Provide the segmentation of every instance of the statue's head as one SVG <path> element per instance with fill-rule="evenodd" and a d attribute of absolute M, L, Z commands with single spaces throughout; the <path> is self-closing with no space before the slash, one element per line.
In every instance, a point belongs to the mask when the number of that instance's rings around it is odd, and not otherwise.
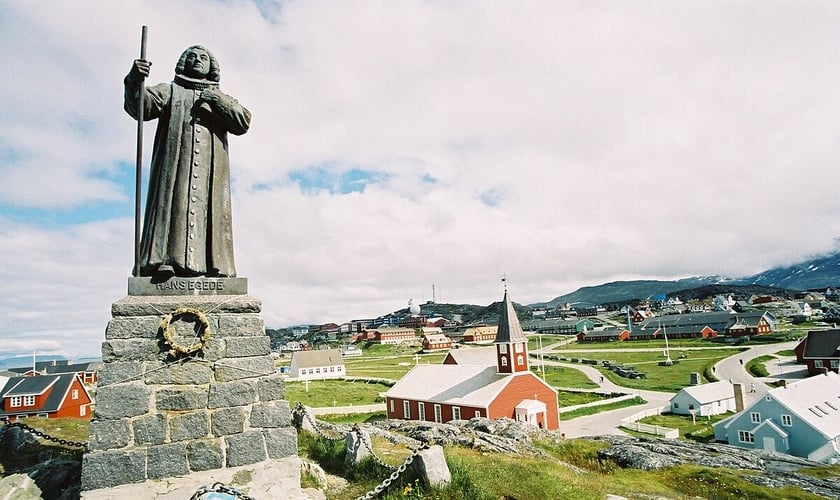
<path fill-rule="evenodd" d="M 220 70 L 218 62 L 211 52 L 204 47 L 199 45 L 194 45 L 186 49 L 182 54 L 176 66 L 175 71 L 176 75 L 182 75 L 190 78 L 205 79 L 214 82 L 219 82 L 220 78 Z"/>

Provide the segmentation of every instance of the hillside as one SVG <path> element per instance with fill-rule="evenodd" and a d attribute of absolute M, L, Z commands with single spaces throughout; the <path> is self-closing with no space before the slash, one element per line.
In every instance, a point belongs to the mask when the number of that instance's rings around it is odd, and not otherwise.
<path fill-rule="evenodd" d="M 798 292 L 809 290 L 823 290 L 840 286 L 840 251 L 829 255 L 817 257 L 794 265 L 775 268 L 751 276 L 735 279 L 724 278 L 719 276 L 693 277 L 670 281 L 648 280 L 618 281 L 595 286 L 583 287 L 571 293 L 559 296 L 546 302 L 531 304 L 531 306 L 554 306 L 565 303 L 576 304 L 618 304 L 629 303 L 658 295 L 677 296 L 684 300 L 706 298 L 719 294 L 731 294 L 738 298 L 746 298 L 752 295 L 765 294 L 787 297 L 792 297 Z"/>
<path fill-rule="evenodd" d="M 819 256 L 801 263 L 789 266 L 775 268 L 737 281 L 741 283 L 761 285 L 797 290 L 823 290 L 827 288 L 837 288 L 840 284 L 840 251 L 827 255 Z"/>

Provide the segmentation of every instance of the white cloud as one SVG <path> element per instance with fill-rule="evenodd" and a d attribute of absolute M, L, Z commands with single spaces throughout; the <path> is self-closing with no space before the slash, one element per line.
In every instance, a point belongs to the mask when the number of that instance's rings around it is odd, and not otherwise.
<path fill-rule="evenodd" d="M 377 1 L 265 3 L 262 10 L 249 1 L 196 1 L 68 4 L 8 3 L 0 8 L 0 83 L 8 94 L 0 121 L 0 205 L 10 213 L 0 220 L 1 279 L 17 292 L 0 300 L 5 325 L 2 334 L 31 342 L 74 341 L 80 352 L 97 351 L 111 302 L 121 298 L 131 265 L 131 186 L 135 125 L 122 110 L 122 78 L 139 51 L 140 24 L 149 25 L 148 57 L 154 62 L 150 81 L 168 81 L 179 53 L 194 42 L 208 46 L 221 62 L 223 88 L 253 111 L 252 130 L 231 140 L 237 266 L 263 304 L 268 325 L 336 321 L 381 314 L 405 306 L 407 298 L 430 299 L 434 283 L 442 301 L 485 304 L 500 298 L 499 275 L 507 272 L 513 298 L 520 303 L 543 301 L 581 286 L 623 278 L 714 274 L 741 276 L 831 248 L 840 228 L 839 168 L 840 72 L 838 68 L 840 6 L 829 2 L 545 2 L 393 2 Z M 288 174 L 326 164 L 337 177 L 353 168 L 380 174 L 359 193 L 302 192 Z M 107 204 L 121 207 L 114 218 L 47 228 L 26 216 L 33 209 L 87 211 Z M 155 129 L 145 126 L 148 156 Z"/>

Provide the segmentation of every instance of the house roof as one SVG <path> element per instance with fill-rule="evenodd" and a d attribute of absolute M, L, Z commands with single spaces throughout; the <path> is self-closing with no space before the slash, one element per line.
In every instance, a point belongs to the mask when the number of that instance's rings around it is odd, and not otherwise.
<path fill-rule="evenodd" d="M 678 394 L 671 398 L 672 400 L 679 397 L 682 392 L 701 404 L 705 404 L 728 399 L 734 398 L 734 393 L 733 384 L 726 380 L 716 382 L 685 387 Z"/>
<path fill-rule="evenodd" d="M 16 377 L 10 378 L 3 388 L 2 393 L 3 397 L 23 395 L 35 395 L 42 394 L 46 388 L 40 392 L 26 392 L 29 391 L 36 391 L 41 387 L 48 387 L 52 385 L 53 389 L 42 405 L 36 409 L 39 412 L 53 412 L 59 410 L 60 406 L 72 383 L 77 377 L 76 373 L 67 373 L 65 374 L 40 376 L 32 377 Z M 7 412 L 0 412 L 0 415 L 5 415 L 21 413 L 21 410 Z"/>
<path fill-rule="evenodd" d="M 828 439 L 834 439 L 840 436 L 840 375 L 830 371 L 825 374 L 806 378 L 769 391 L 767 396 L 773 398 L 815 429 L 822 433 Z"/>
<path fill-rule="evenodd" d="M 334 349 L 326 350 L 297 351 L 293 353 L 293 360 L 298 368 L 303 368 L 342 365 L 343 361 L 340 350 Z"/>
<path fill-rule="evenodd" d="M 93 372 L 98 370 L 101 365 L 101 362 L 87 362 L 85 363 L 80 363 L 63 365 L 47 366 L 46 369 L 46 373 L 51 374 L 73 373 L 84 372 Z"/>
<path fill-rule="evenodd" d="M 387 397 L 469 406 L 487 407 L 493 399 L 516 375 L 499 374 L 495 365 L 491 366 L 469 365 L 417 365 L 385 393 Z"/>
<path fill-rule="evenodd" d="M 526 338 L 506 289 L 505 291 L 503 301 L 501 314 L 499 319 L 497 335 L 495 341 L 497 343 L 522 342 L 527 342 Z"/>
<path fill-rule="evenodd" d="M 805 342 L 805 348 L 803 354 L 803 358 L 816 358 L 820 359 L 833 358 L 840 358 L 840 330 L 834 329 L 835 330 L 814 331 L 810 331 L 807 336 Z"/>
<path fill-rule="evenodd" d="M 2 393 L 3 397 L 20 396 L 37 396 L 42 394 L 58 381 L 59 376 L 34 376 L 32 377 L 15 377 L 9 380 L 4 388 Z"/>
<path fill-rule="evenodd" d="M 448 355 L 455 361 L 455 364 L 462 365 L 493 366 L 497 365 L 496 346 L 486 346 L 482 347 L 463 348 L 450 350 Z"/>

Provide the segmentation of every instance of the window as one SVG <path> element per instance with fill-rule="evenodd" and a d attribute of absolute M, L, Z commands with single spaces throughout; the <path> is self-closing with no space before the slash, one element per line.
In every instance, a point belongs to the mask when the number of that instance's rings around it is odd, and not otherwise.
<path fill-rule="evenodd" d="M 422 421 L 426 421 L 425 414 L 425 406 L 423 402 L 418 402 L 418 420 Z"/>
<path fill-rule="evenodd" d="M 518 353 L 523 351 L 523 344 L 519 343 L 515 344 L 515 352 L 517 352 Z"/>
<path fill-rule="evenodd" d="M 14 396 L 10 398 L 10 407 L 20 407 L 21 405 L 22 398 L 19 396 Z"/>
<path fill-rule="evenodd" d="M 518 355 L 517 358 L 517 365 L 524 365 L 524 358 L 522 355 Z"/>
<path fill-rule="evenodd" d="M 442 412 L 441 405 L 435 403 L 434 408 L 434 418 L 436 423 L 441 423 L 442 421 Z"/>
<path fill-rule="evenodd" d="M 23 397 L 23 406 L 34 406 L 35 404 L 35 396 L 33 395 L 27 395 Z"/>
<path fill-rule="evenodd" d="M 461 412 L 460 407 L 454 407 L 452 408 L 453 420 L 461 420 Z"/>
<path fill-rule="evenodd" d="M 73 400 L 78 399 L 79 393 L 78 394 L 78 389 L 73 389 L 71 393 L 71 397 Z"/>
<path fill-rule="evenodd" d="M 783 426 L 788 426 L 788 427 L 792 426 L 792 419 L 791 415 L 787 415 L 783 414 L 782 416 L 781 414 L 781 422 Z"/>
<path fill-rule="evenodd" d="M 330 371 L 331 373 L 335 372 L 335 368 L 334 366 L 330 366 L 329 372 Z"/>
<path fill-rule="evenodd" d="M 837 360 L 834 359 L 830 360 L 830 366 L 832 369 L 836 369 L 840 368 L 840 360 Z"/>
<path fill-rule="evenodd" d="M 508 365 L 507 358 L 504 356 L 503 355 L 500 359 L 501 362 L 501 366 L 505 367 Z"/>
<path fill-rule="evenodd" d="M 689 405 L 688 409 L 690 410 L 694 410 L 695 408 L 694 404 L 689 404 Z"/>
<path fill-rule="evenodd" d="M 508 353 L 507 352 L 507 344 L 499 344 L 499 353 L 504 354 Z"/>
<path fill-rule="evenodd" d="M 80 416 L 86 416 L 87 410 L 87 405 L 81 405 L 80 408 Z"/>
<path fill-rule="evenodd" d="M 739 442 L 746 443 L 754 443 L 754 437 L 753 433 L 746 431 L 738 431 L 738 436 Z"/>
<path fill-rule="evenodd" d="M 750 418 L 752 423 L 760 423 L 761 421 L 761 417 L 760 413 L 756 412 L 751 412 L 750 414 Z"/>
<path fill-rule="evenodd" d="M 815 360 L 814 363 L 815 368 L 823 368 L 823 361 L 821 360 Z"/>
<path fill-rule="evenodd" d="M 395 403 L 393 399 L 389 401 L 390 405 L 390 410 L 388 411 L 393 414 L 395 410 Z"/>
<path fill-rule="evenodd" d="M 475 413 L 474 417 L 479 418 L 481 417 L 481 413 L 480 410 L 476 410 Z"/>
<path fill-rule="evenodd" d="M 673 404 L 673 408 L 679 408 L 679 403 L 675 402 Z"/>
<path fill-rule="evenodd" d="M 410 419 L 410 405 L 409 401 L 403 401 L 403 418 L 406 419 Z"/>

